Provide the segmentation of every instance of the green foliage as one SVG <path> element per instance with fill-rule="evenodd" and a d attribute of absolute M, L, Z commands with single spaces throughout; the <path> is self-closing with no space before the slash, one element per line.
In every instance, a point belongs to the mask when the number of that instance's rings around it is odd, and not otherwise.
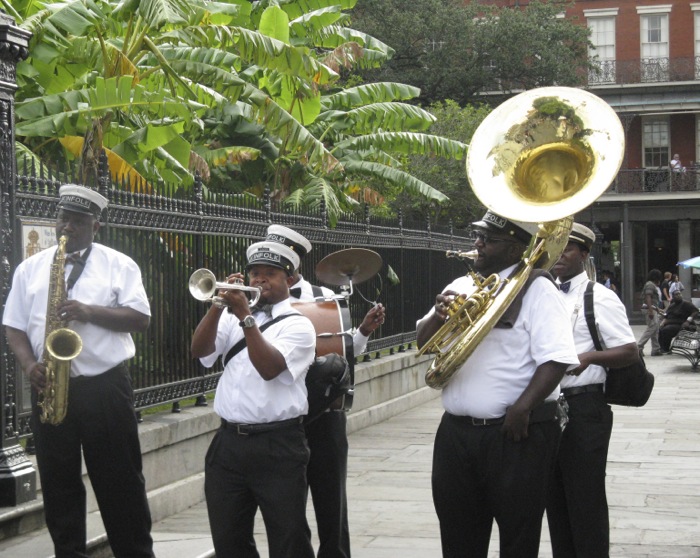
<path fill-rule="evenodd" d="M 456 228 L 465 228 L 483 213 L 483 207 L 475 196 L 468 182 L 465 166 L 465 157 L 440 160 L 430 158 L 411 156 L 407 167 L 410 173 L 426 182 L 437 185 L 442 193 L 449 197 L 449 202 L 436 207 L 432 204 L 420 199 L 399 195 L 393 205 L 396 210 L 401 209 L 407 218 L 417 220 L 427 213 L 431 215 L 431 222 L 446 226 L 451 220 Z M 436 122 L 431 129 L 437 136 L 461 141 L 468 144 L 475 130 L 491 110 L 486 106 L 469 106 L 462 108 L 455 102 L 449 100 L 442 103 L 437 103 L 430 106 L 430 111 L 436 118 Z"/>
<path fill-rule="evenodd" d="M 589 29 L 568 18 L 559 18 L 559 14 L 567 9 L 568 4 L 554 1 L 533 1 L 522 7 L 498 7 L 489 2 L 466 3 L 461 0 L 423 0 L 409 3 L 402 0 L 365 0 L 355 11 L 354 26 L 392 45 L 396 51 L 394 58 L 379 69 L 361 72 L 366 81 L 402 81 L 421 88 L 421 102 L 426 105 L 444 99 L 452 99 L 463 105 L 478 97 L 484 90 L 499 91 L 506 93 L 548 85 L 580 85 L 588 70 Z"/>
<path fill-rule="evenodd" d="M 448 198 L 427 181 L 412 175 L 407 166 L 409 156 L 464 158 L 465 144 L 427 133 L 436 122 L 430 112 L 409 102 L 420 94 L 416 87 L 389 81 L 343 87 L 340 77 L 356 69 L 378 68 L 392 56 L 393 49 L 368 33 L 348 27 L 356 0 L 220 0 L 61 0 L 51 4 L 35 0 L 12 2 L 20 25 L 33 32 L 29 58 L 18 66 L 17 135 L 24 151 L 44 160 L 79 158 L 85 177 L 96 170 L 96 153 L 107 147 L 111 172 L 143 177 L 150 185 L 162 180 L 190 187 L 195 170 L 207 179 L 207 191 L 261 194 L 268 185 L 276 197 L 295 207 L 315 207 L 323 202 L 332 218 L 362 201 L 379 203 L 402 192 L 441 203 Z"/>

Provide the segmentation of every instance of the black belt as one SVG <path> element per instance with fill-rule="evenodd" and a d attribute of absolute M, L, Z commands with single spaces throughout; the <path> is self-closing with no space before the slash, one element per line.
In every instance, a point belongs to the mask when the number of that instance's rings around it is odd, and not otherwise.
<path fill-rule="evenodd" d="M 604 393 L 604 384 L 599 383 L 582 386 L 578 386 L 567 388 L 562 389 L 562 394 L 567 398 L 578 395 L 586 393 L 590 393 L 597 392 Z"/>
<path fill-rule="evenodd" d="M 535 423 L 551 421 L 555 419 L 557 415 L 557 409 L 558 405 L 556 401 L 548 401 L 540 405 L 531 411 L 529 419 L 530 424 Z M 467 416 L 463 416 L 446 413 L 449 418 L 462 425 L 473 426 L 490 426 L 503 424 L 505 420 L 505 416 L 494 418 L 478 418 Z"/>
<path fill-rule="evenodd" d="M 240 435 L 246 435 L 262 433 L 301 424 L 303 420 L 303 416 L 285 420 L 265 423 L 247 424 L 233 423 L 221 418 L 221 428 L 223 429 L 230 430 Z"/>
<path fill-rule="evenodd" d="M 70 378 L 70 383 L 80 383 L 93 380 L 100 379 L 105 379 L 109 378 L 114 375 L 124 374 L 128 375 L 128 367 L 123 363 L 121 363 L 116 366 L 106 371 L 96 375 L 86 376 L 82 375 L 73 377 Z"/>

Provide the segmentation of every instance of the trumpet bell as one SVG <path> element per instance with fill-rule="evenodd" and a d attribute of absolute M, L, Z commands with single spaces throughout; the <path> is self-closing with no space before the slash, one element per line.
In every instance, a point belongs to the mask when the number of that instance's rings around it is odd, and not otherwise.
<path fill-rule="evenodd" d="M 612 183 L 620 167 L 624 153 L 624 130 L 614 110 L 603 99 L 583 90 L 564 87 L 545 87 L 524 92 L 506 101 L 489 114 L 472 137 L 467 157 L 466 167 L 472 189 L 483 204 L 503 217 L 528 222 L 548 222 L 572 215 L 594 202 Z"/>
<path fill-rule="evenodd" d="M 214 294 L 216 290 L 216 277 L 209 269 L 201 268 L 193 272 L 189 278 L 188 287 L 191 294 L 195 299 L 202 301 L 210 299 Z"/>
<path fill-rule="evenodd" d="M 249 299 L 249 306 L 252 307 L 256 305 L 261 295 L 261 289 L 257 287 L 245 286 L 242 281 L 232 283 L 222 282 L 218 282 L 213 272 L 205 268 L 201 268 L 194 271 L 191 275 L 188 282 L 188 287 L 191 294 L 194 298 L 200 301 L 210 301 L 216 304 L 223 304 L 221 297 L 214 296 L 217 290 L 238 290 L 246 292 Z"/>

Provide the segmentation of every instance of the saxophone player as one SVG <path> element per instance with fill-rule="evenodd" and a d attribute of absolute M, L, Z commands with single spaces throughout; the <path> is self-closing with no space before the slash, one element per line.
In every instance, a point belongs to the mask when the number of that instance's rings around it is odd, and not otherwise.
<path fill-rule="evenodd" d="M 494 518 L 499 526 L 501 558 L 537 558 L 547 485 L 561 434 L 557 401 L 560 381 L 566 369 L 578 365 L 569 319 L 550 275 L 534 269 L 530 278 L 502 316 L 442 391 L 442 402 L 445 410 L 435 438 L 432 475 L 433 500 L 440 524 L 442 551 L 444 558 L 487 558 Z M 473 268 L 485 277 L 495 273 L 505 279 L 516 269 L 537 225 L 509 220 L 488 211 L 481 220 L 472 224 L 475 230 L 474 243 L 478 255 Z M 417 324 L 417 343 L 420 348 L 435 334 L 447 318 L 445 306 L 451 297 L 461 294 L 471 295 L 476 288 L 470 276 L 455 279 L 437 298 L 436 304 Z"/>
<path fill-rule="evenodd" d="M 141 453 L 131 385 L 125 361 L 134 356 L 135 348 L 130 332 L 143 331 L 149 326 L 150 308 L 137 264 L 124 254 L 93 241 L 100 227 L 99 217 L 109 201 L 94 190 L 70 184 L 61 187 L 56 224 L 57 238 L 66 237 L 64 270 L 55 271 L 54 260 L 57 249 L 44 250 L 22 262 L 15 271 L 3 318 L 8 344 L 32 387 L 32 427 L 43 494 L 45 517 L 57 558 L 86 556 L 86 493 L 81 474 L 81 449 L 114 557 L 154 557 L 150 514 L 142 471 Z M 42 360 L 46 333 L 47 303 L 54 296 L 63 296 L 54 309 L 61 321 L 81 336 L 83 349 L 71 364 L 66 417 L 59 425 L 40 420 L 39 396 L 46 387 L 46 368 Z M 64 273 L 66 293 L 49 293 L 49 276 L 54 273 Z"/>

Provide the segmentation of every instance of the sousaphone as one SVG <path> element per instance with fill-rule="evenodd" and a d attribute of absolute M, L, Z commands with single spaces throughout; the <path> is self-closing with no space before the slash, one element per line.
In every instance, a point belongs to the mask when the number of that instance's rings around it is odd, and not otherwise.
<path fill-rule="evenodd" d="M 506 279 L 494 274 L 484 279 L 469 271 L 478 289 L 468 297 L 458 297 L 449 305 L 447 321 L 421 349 L 418 354 L 436 353 L 426 377 L 426 384 L 437 389 L 443 388 L 500 318 L 525 284 L 533 269 L 549 269 L 556 263 L 568 242 L 574 214 L 593 203 L 612 183 L 620 167 L 624 152 L 624 132 L 616 113 L 602 99 L 584 90 L 562 87 L 545 87 L 524 92 L 503 103 L 485 118 L 472 137 L 467 157 L 466 170 L 473 192 L 487 208 L 506 218 L 538 224 L 539 231 L 532 239 L 514 273 Z"/>

